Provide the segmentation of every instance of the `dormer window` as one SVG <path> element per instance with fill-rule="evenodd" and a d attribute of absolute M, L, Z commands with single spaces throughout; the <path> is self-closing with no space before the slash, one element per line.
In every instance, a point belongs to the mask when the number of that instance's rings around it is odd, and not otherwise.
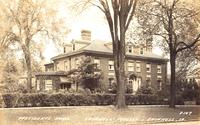
<path fill-rule="evenodd" d="M 66 48 L 64 47 L 63 51 L 64 49 L 64 53 L 66 53 Z"/>
<path fill-rule="evenodd" d="M 75 50 L 75 44 L 72 44 L 72 48 L 74 52 Z"/>

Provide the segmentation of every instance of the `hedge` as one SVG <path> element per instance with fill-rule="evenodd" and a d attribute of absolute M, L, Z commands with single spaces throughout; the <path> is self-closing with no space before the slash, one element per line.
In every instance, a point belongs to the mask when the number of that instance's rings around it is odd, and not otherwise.
<path fill-rule="evenodd" d="M 76 106 L 95 105 L 115 105 L 116 94 L 92 94 L 88 95 L 82 94 L 62 93 L 56 93 L 52 94 L 44 93 L 36 93 L 22 94 L 8 93 L 2 95 L 6 107 L 33 107 L 52 106 Z M 127 94 L 126 97 L 126 104 L 129 105 L 148 105 L 167 104 L 169 103 L 162 100 L 164 99 L 160 99 L 155 95 L 149 95 L 143 94 L 137 95 Z"/>

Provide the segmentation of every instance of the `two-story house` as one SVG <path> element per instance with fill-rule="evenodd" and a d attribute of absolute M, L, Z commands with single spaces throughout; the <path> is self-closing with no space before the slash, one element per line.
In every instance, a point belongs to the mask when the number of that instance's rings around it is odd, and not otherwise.
<path fill-rule="evenodd" d="M 52 89 L 57 90 L 67 88 L 69 88 L 71 83 L 64 77 L 64 73 L 61 71 L 69 71 L 76 68 L 80 63 L 83 58 L 88 56 L 92 58 L 93 62 L 97 64 L 98 67 L 102 70 L 103 74 L 103 80 L 101 80 L 101 84 L 105 85 L 104 89 L 107 89 L 114 84 L 115 80 L 114 65 L 112 47 L 112 43 L 110 42 L 95 40 L 91 40 L 91 31 L 82 30 L 82 40 L 72 40 L 70 44 L 66 44 L 64 47 L 63 54 L 61 54 L 52 58 L 52 63 L 46 64 L 45 66 L 46 72 L 36 74 L 37 84 L 37 90 L 50 90 Z M 135 45 L 131 43 L 127 43 L 126 48 L 126 55 L 125 70 L 127 75 L 127 83 L 135 93 L 142 85 L 149 85 L 159 90 L 165 88 L 167 76 L 167 59 L 152 53 L 152 45 L 145 45 L 147 44 L 139 45 Z M 129 74 L 134 74 L 138 77 L 134 80 L 128 78 Z"/>

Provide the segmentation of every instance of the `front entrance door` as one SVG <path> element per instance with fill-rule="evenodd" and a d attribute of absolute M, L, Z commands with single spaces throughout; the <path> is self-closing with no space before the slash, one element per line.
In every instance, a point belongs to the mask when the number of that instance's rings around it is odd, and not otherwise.
<path fill-rule="evenodd" d="M 137 79 L 133 80 L 132 84 L 133 82 L 132 86 L 134 95 L 141 86 L 142 78 L 138 77 L 140 78 L 135 78 Z"/>

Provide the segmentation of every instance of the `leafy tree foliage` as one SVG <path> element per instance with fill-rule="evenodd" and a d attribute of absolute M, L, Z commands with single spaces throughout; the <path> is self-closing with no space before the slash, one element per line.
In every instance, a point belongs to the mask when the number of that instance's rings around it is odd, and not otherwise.
<path fill-rule="evenodd" d="M 76 86 L 76 91 L 78 91 L 78 88 L 80 84 L 84 89 L 88 89 L 92 92 L 95 92 L 96 89 L 100 87 L 100 81 L 103 76 L 101 71 L 97 66 L 97 64 L 93 63 L 91 58 L 90 57 L 86 57 L 87 58 L 81 59 L 82 61 L 80 63 L 80 64 L 77 69 L 74 69 L 67 73 L 69 74 L 66 75 L 70 76 L 71 79 L 75 82 Z"/>
<path fill-rule="evenodd" d="M 150 0 L 146 2 L 144 2 L 142 7 L 140 8 L 139 8 L 141 13 L 138 15 L 138 19 L 142 26 L 143 26 L 144 30 L 157 37 L 159 40 L 164 50 L 169 53 L 170 61 L 171 72 L 170 91 L 170 107 L 173 108 L 175 107 L 175 102 L 176 98 L 175 97 L 176 89 L 175 85 L 176 79 L 176 71 L 177 65 L 176 67 L 177 56 L 185 50 L 189 50 L 195 48 L 200 39 L 199 26 L 199 16 L 195 7 L 191 4 L 187 4 L 183 1 L 179 0 L 162 0 L 164 1 L 156 0 Z M 192 5 L 193 7 L 190 6 Z"/>

